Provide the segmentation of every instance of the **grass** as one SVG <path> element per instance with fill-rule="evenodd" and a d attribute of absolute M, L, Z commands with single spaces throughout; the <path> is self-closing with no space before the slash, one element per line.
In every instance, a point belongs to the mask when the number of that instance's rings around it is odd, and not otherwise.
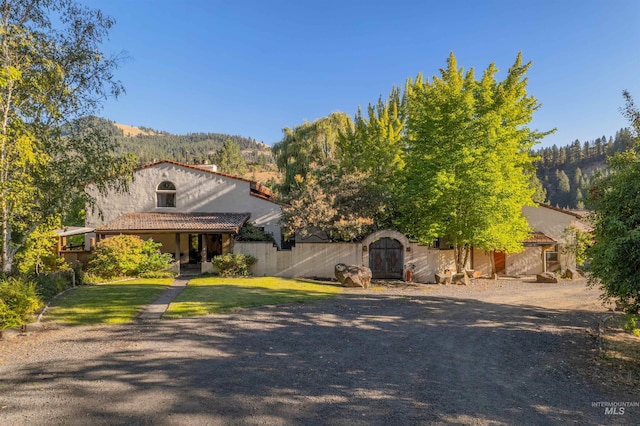
<path fill-rule="evenodd" d="M 312 301 L 332 297 L 341 291 L 341 287 L 337 285 L 322 284 L 311 281 L 272 277 L 220 278 L 222 277 L 208 277 L 192 279 L 184 291 L 170 305 L 163 318 L 176 318 L 188 316 L 194 316 L 235 310 L 241 308 L 258 306 Z"/>
<path fill-rule="evenodd" d="M 599 364 L 601 368 L 599 372 L 600 379 L 609 383 L 617 389 L 624 388 L 628 389 L 637 394 L 640 392 L 640 337 L 639 337 L 628 331 L 623 330 L 623 325 L 625 321 L 624 315 L 620 314 L 616 314 L 608 324 L 603 333 L 604 345 L 605 350 L 601 355 Z"/>
<path fill-rule="evenodd" d="M 45 318 L 48 321 L 70 325 L 95 324 L 118 324 L 132 321 L 142 308 L 157 299 L 174 279 L 139 279 L 93 286 L 81 286 L 63 295 L 47 312 Z"/>

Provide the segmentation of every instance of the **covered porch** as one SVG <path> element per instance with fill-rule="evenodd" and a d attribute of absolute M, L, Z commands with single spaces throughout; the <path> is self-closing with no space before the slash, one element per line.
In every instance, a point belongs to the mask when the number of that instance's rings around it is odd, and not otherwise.
<path fill-rule="evenodd" d="M 144 239 L 151 239 L 162 244 L 162 252 L 172 254 L 175 261 L 176 273 L 182 269 L 198 267 L 201 273 L 213 272 L 212 258 L 220 254 L 232 253 L 235 236 L 250 217 L 249 213 L 128 213 L 96 229 L 96 242 L 113 235 L 126 234 L 136 235 Z"/>

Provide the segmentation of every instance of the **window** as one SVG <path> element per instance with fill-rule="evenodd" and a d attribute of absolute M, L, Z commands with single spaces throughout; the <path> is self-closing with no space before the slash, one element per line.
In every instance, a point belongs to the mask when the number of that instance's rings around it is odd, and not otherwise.
<path fill-rule="evenodd" d="M 162 181 L 158 186 L 156 191 L 157 199 L 157 207 L 176 207 L 176 189 L 175 185 L 171 182 L 167 181 Z"/>

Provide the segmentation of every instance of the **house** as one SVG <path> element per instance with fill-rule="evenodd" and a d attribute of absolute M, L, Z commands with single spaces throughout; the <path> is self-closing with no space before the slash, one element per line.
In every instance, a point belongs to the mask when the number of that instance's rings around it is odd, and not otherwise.
<path fill-rule="evenodd" d="M 575 242 L 575 235 L 568 229 L 573 228 L 583 230 L 588 230 L 588 226 L 583 220 L 581 215 L 567 210 L 561 209 L 544 204 L 539 204 L 535 206 L 524 206 L 522 210 L 533 232 L 528 239 L 523 242 L 525 248 L 521 253 L 507 254 L 500 252 L 487 253 L 474 248 L 472 255 L 472 268 L 488 275 L 492 272 L 492 261 L 495 266 L 495 272 L 499 275 L 515 276 L 536 274 L 548 271 L 575 269 L 576 265 L 575 253 L 570 249 Z"/>
<path fill-rule="evenodd" d="M 133 172 L 133 180 L 127 193 L 112 193 L 102 197 L 92 186 L 87 189 L 96 199 L 96 209 L 87 212 L 86 226 L 95 230 L 86 240 L 87 249 L 102 238 L 118 234 L 133 234 L 162 243 L 162 251 L 172 253 L 178 265 L 197 264 L 202 272 L 212 271 L 211 257 L 225 253 L 243 253 L 256 257 L 258 262 L 253 269 L 253 274 L 292 277 L 299 276 L 333 278 L 335 264 L 344 263 L 370 266 L 376 278 L 404 279 L 408 267 L 412 269 L 414 280 L 421 282 L 433 282 L 435 273 L 454 267 L 453 252 L 448 246 L 434 247 L 411 242 L 399 232 L 386 230 L 378 231 L 358 243 L 334 243 L 319 240 L 297 241 L 293 247 L 282 251 L 280 221 L 282 207 L 274 201 L 271 191 L 258 183 L 216 172 L 208 166 L 189 165 L 171 161 L 160 161 L 140 167 Z M 581 215 L 542 204 L 535 206 L 525 206 L 522 211 L 533 231 L 520 253 L 485 252 L 473 247 L 468 267 L 488 276 L 494 271 L 499 275 L 515 276 L 575 268 L 575 254 L 568 250 L 575 238 L 567 228 L 581 226 Z M 235 236 L 247 221 L 273 234 L 277 245 L 263 242 L 236 242 Z"/>
<path fill-rule="evenodd" d="M 146 239 L 150 238 L 162 244 L 162 251 L 173 254 L 180 264 L 199 264 L 202 272 L 212 271 L 211 258 L 220 254 L 233 252 L 234 238 L 246 221 L 273 234 L 275 241 L 281 242 L 280 222 L 281 206 L 274 201 L 272 191 L 256 182 L 220 173 L 205 165 L 189 165 L 171 161 L 160 161 L 143 166 L 135 170 L 127 192 L 120 193 L 112 192 L 104 196 L 99 194 L 96 188 L 90 185 L 87 190 L 96 200 L 95 208 L 87 210 L 86 227 L 95 229 L 86 239 L 86 246 L 90 246 L 101 239 L 115 234 L 134 234 Z"/>

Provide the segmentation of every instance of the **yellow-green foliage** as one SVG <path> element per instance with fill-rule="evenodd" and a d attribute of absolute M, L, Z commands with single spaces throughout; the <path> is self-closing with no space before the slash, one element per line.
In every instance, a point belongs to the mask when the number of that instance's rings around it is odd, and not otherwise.
<path fill-rule="evenodd" d="M 8 280 L 0 281 L 0 330 L 11 327 L 17 327 L 25 324 L 42 305 L 42 303 L 36 292 L 36 288 L 34 283 L 16 279 L 9 278 Z"/>
<path fill-rule="evenodd" d="M 495 81 L 497 69 L 493 63 L 485 70 L 480 80 L 476 80 L 473 68 L 466 72 L 459 67 L 452 52 L 445 68 L 441 70 L 441 75 L 425 80 L 420 74 L 416 80 L 407 82 L 408 112 L 406 136 L 407 151 L 404 173 L 404 188 L 400 203 L 405 231 L 422 242 L 428 243 L 439 237 L 446 237 L 456 249 L 456 263 L 459 271 L 472 246 L 487 250 L 520 251 L 530 229 L 521 211 L 523 206 L 532 203 L 533 190 L 529 183 L 533 168 L 529 149 L 546 134 L 530 130 L 528 126 L 534 112 L 539 106 L 537 100 L 526 92 L 527 80 L 525 76 L 530 64 L 524 64 L 520 54 L 502 82 Z"/>
<path fill-rule="evenodd" d="M 171 255 L 159 253 L 160 243 L 156 243 L 152 240 L 143 240 L 137 236 L 127 235 L 118 235 L 104 240 L 97 244 L 96 249 L 92 255 L 88 267 L 88 272 L 106 278 L 125 276 L 136 276 L 143 273 L 165 269 L 170 267 Z"/>

